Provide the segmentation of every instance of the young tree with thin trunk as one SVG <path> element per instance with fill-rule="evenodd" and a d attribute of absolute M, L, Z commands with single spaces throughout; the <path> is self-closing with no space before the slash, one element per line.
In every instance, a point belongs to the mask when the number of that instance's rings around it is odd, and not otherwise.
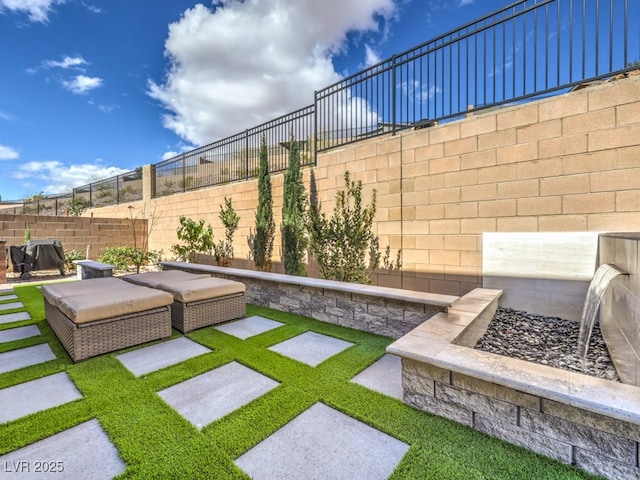
<path fill-rule="evenodd" d="M 300 162 L 298 145 L 292 133 L 289 151 L 289 165 L 284 177 L 284 188 L 281 231 L 282 235 L 282 254 L 285 273 L 295 275 L 306 275 L 305 257 L 308 243 L 304 218 L 307 200 L 300 169 Z"/>
<path fill-rule="evenodd" d="M 255 232 L 251 235 L 253 263 L 258 271 L 270 271 L 275 232 L 275 224 L 273 218 L 273 204 L 271 183 L 269 171 L 267 147 L 265 134 L 263 134 L 261 141 L 258 180 L 258 206 L 255 219 Z"/>

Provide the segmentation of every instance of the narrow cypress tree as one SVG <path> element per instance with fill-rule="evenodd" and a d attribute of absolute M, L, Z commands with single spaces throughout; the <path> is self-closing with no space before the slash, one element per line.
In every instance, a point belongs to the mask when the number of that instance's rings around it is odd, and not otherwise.
<path fill-rule="evenodd" d="M 265 135 L 263 134 L 261 141 L 258 180 L 258 206 L 255 218 L 255 234 L 253 237 L 253 258 L 256 269 L 260 271 L 270 271 L 275 231 L 275 224 L 273 218 L 273 204 L 271 184 L 269 170 L 267 148 Z"/>
<path fill-rule="evenodd" d="M 301 175 L 298 145 L 292 133 L 289 152 L 289 165 L 284 177 L 284 194 L 282 212 L 282 224 L 281 228 L 282 238 L 282 253 L 285 273 L 295 275 L 306 275 L 306 269 L 304 261 L 307 245 L 307 241 L 304 217 L 306 202 L 306 195 Z"/>

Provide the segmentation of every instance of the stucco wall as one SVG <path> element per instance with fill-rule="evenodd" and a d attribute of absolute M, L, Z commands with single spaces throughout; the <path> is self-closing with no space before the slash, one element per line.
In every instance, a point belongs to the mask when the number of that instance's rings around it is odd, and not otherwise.
<path fill-rule="evenodd" d="M 375 281 L 381 285 L 456 295 L 461 295 L 482 284 L 482 232 L 627 231 L 640 230 L 640 77 L 633 77 L 522 105 L 497 110 L 426 129 L 406 131 L 356 143 L 321 154 L 313 171 L 318 198 L 324 211 L 332 211 L 336 191 L 343 186 L 343 174 L 346 169 L 365 184 L 365 199 L 369 200 L 373 188 L 378 191 L 378 211 L 375 226 L 381 245 L 403 250 L 403 270 L 401 275 L 380 275 Z M 235 246 L 237 259 L 246 259 L 248 249 L 246 239 L 253 224 L 257 200 L 257 179 L 156 199 L 147 199 L 133 204 L 147 218 L 153 214 L 157 220 L 150 235 L 150 247 L 167 251 L 175 239 L 180 214 L 212 223 L 218 238 L 224 233 L 217 214 L 225 196 L 232 197 L 234 206 L 241 218 Z M 283 175 L 272 176 L 275 224 L 280 224 Z M 127 205 L 94 209 L 94 216 L 127 217 Z M 311 169 L 304 169 L 304 178 L 308 188 L 311 182 Z M 280 239 L 277 234 L 274 260 L 279 260 Z M 233 266 L 251 265 L 241 260 Z"/>

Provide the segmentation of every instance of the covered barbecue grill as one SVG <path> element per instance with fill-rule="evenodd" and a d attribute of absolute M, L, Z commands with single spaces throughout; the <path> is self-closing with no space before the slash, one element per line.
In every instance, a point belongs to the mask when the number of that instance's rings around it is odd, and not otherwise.
<path fill-rule="evenodd" d="M 29 279 L 31 276 L 30 272 L 37 270 L 45 270 L 58 269 L 61 275 L 64 275 L 64 251 L 60 240 L 29 240 L 26 244 L 17 246 L 10 246 L 10 255 L 14 273 L 20 273 L 22 279 Z"/>

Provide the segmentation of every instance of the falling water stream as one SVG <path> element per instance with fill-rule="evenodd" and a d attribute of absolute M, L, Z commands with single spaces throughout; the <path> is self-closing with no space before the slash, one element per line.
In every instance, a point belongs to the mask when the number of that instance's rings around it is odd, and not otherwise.
<path fill-rule="evenodd" d="M 590 284 L 583 308 L 581 319 L 581 323 L 576 354 L 583 359 L 583 364 L 585 363 L 590 340 L 596 318 L 598 314 L 600 304 L 605 293 L 608 287 L 615 278 L 621 275 L 629 275 L 612 264 L 602 264 L 596 271 Z"/>

